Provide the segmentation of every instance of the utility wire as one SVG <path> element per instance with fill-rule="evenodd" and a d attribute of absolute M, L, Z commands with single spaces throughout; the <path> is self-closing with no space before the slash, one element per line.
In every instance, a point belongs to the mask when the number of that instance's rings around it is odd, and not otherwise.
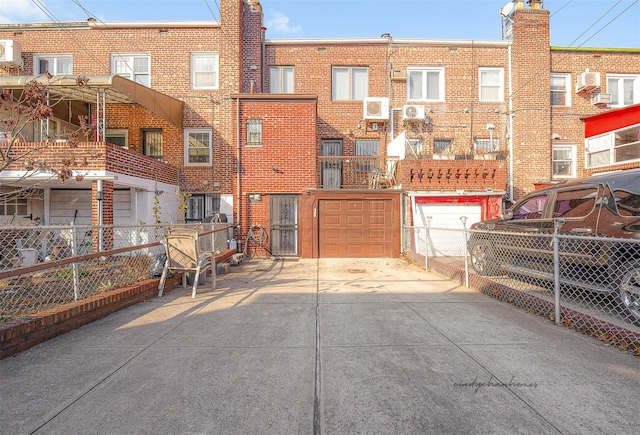
<path fill-rule="evenodd" d="M 68 36 L 73 40 L 87 53 L 92 57 L 97 64 L 106 69 L 106 67 L 102 63 L 99 58 L 96 57 L 94 53 L 72 34 L 72 32 L 50 11 L 44 5 L 40 0 L 32 0 L 33 3 L 40 9 L 54 22 L 60 25 L 63 30 L 66 31 Z"/>
<path fill-rule="evenodd" d="M 634 0 L 631 4 L 607 23 L 591 36 L 584 41 L 579 45 L 573 48 L 574 51 L 581 47 L 587 42 L 611 24 L 630 9 L 632 7 L 640 1 L 640 0 Z M 600 18 L 584 32 L 573 41 L 570 45 L 574 44 L 581 37 L 613 10 L 616 6 L 622 2 L 622 0 L 620 0 L 606 12 L 602 14 Z M 526 87 L 537 81 L 534 73 L 531 79 L 525 83 L 512 93 L 509 98 L 511 98 L 516 94 L 521 91 Z M 570 53 L 568 53 L 556 61 L 557 65 L 563 62 L 570 56 Z"/>

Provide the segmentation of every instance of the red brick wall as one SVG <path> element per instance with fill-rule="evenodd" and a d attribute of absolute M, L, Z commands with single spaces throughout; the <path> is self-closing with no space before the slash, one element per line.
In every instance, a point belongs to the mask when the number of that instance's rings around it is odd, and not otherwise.
<path fill-rule="evenodd" d="M 268 227 L 269 220 L 268 207 L 270 193 L 299 193 L 307 189 L 316 187 L 317 158 L 316 153 L 316 100 L 312 98 L 303 98 L 295 99 L 281 98 L 276 95 L 253 97 L 249 94 L 231 96 L 239 99 L 241 177 L 239 202 L 241 210 L 240 222 L 243 234 L 255 223 Z M 246 146 L 246 129 L 247 119 L 262 119 L 262 147 Z M 234 201 L 238 205 L 237 190 L 237 173 L 230 177 L 233 183 Z M 249 202 L 248 194 L 259 193 L 263 195 L 261 202 Z M 233 113 L 236 113 L 237 107 L 234 101 Z M 238 135 L 234 134 L 235 144 Z"/>

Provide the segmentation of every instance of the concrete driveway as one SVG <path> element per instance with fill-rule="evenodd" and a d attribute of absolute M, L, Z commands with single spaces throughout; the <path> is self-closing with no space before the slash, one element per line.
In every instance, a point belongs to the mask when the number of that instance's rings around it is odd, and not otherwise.
<path fill-rule="evenodd" d="M 177 288 L 149 302 L 142 303 L 37 346 L 0 362 L 0 433 L 17 434 L 513 434 L 517 433 L 550 434 L 637 433 L 640 429 L 640 359 L 539 318 L 398 259 L 325 259 L 292 261 L 250 260 L 219 278 L 216 292 L 202 285 L 196 299 L 190 298 L 190 289 Z"/>

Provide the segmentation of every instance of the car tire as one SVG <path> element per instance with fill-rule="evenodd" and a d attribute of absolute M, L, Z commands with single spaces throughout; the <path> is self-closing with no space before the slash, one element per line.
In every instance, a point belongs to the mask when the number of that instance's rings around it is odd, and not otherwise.
<path fill-rule="evenodd" d="M 471 259 L 472 268 L 478 275 L 487 276 L 499 275 L 501 269 L 497 261 L 492 245 L 489 241 L 482 239 L 476 239 L 471 241 L 469 250 Z"/>
<path fill-rule="evenodd" d="M 621 279 L 618 288 L 618 296 L 622 307 L 627 315 L 627 318 L 636 325 L 640 325 L 640 261 L 636 260 L 622 266 L 620 270 Z"/>

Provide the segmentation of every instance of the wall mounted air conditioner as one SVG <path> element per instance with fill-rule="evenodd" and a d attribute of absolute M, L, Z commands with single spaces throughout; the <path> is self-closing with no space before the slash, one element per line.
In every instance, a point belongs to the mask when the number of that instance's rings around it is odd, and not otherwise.
<path fill-rule="evenodd" d="M 595 88 L 600 86 L 600 73 L 588 72 L 589 71 L 578 74 L 576 88 L 576 92 L 587 91 Z"/>
<path fill-rule="evenodd" d="M 0 65 L 5 66 L 18 67 L 22 67 L 21 48 L 21 43 L 11 40 L 0 40 Z"/>
<path fill-rule="evenodd" d="M 424 106 L 418 105 L 404 105 L 402 109 L 402 120 L 425 120 L 425 110 Z"/>
<path fill-rule="evenodd" d="M 605 106 L 611 103 L 611 94 L 607 93 L 600 93 L 591 97 L 591 103 L 592 105 L 601 106 Z"/>
<path fill-rule="evenodd" d="M 363 110 L 363 119 L 367 120 L 378 121 L 389 120 L 389 98 L 383 97 L 367 97 L 364 99 Z"/>

